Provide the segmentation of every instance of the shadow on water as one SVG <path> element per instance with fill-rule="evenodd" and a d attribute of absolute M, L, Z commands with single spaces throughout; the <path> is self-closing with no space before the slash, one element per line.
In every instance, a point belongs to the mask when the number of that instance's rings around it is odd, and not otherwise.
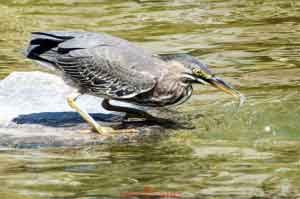
<path fill-rule="evenodd" d="M 52 127 L 68 127 L 75 126 L 81 123 L 82 123 L 86 122 L 81 118 L 79 114 L 75 112 L 43 112 L 39 113 L 36 113 L 20 115 L 12 120 L 17 124 L 34 124 L 47 126 Z M 107 114 L 95 113 L 94 114 L 90 114 L 96 121 L 111 122 L 115 115 L 111 114 Z"/>
<path fill-rule="evenodd" d="M 95 113 L 91 113 L 90 116 L 96 120 L 107 124 L 113 125 L 117 127 L 122 128 L 150 126 L 157 125 L 165 129 L 192 129 L 194 128 L 189 121 L 183 119 L 182 117 L 176 120 L 168 118 L 162 118 L 154 117 L 151 119 L 145 119 L 141 118 L 136 120 L 125 119 L 121 116 L 110 114 Z M 12 120 L 15 124 L 41 125 L 49 127 L 64 128 L 71 127 L 75 127 L 83 123 L 86 123 L 78 113 L 74 112 L 42 112 L 40 113 L 22 114 Z"/>

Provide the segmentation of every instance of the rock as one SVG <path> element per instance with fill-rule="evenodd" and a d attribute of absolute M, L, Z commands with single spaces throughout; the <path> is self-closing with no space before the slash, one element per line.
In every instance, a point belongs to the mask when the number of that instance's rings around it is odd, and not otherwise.
<path fill-rule="evenodd" d="M 48 73 L 38 72 L 14 72 L 0 82 L 0 147 L 37 147 L 46 146 L 50 147 L 55 146 L 72 146 L 118 142 L 134 142 L 142 139 L 156 137 L 162 134 L 165 129 L 157 125 L 144 126 L 146 125 L 132 126 L 138 130 L 138 133 L 124 134 L 125 133 L 106 137 L 96 133 L 79 133 L 83 129 L 89 129 L 88 125 L 84 122 L 80 116 L 69 107 L 66 100 L 66 96 L 72 92 L 73 88 L 66 85 L 60 77 Z M 107 111 L 101 107 L 101 99 L 93 96 L 83 95 L 77 100 L 78 104 L 90 113 L 98 121 L 103 125 L 109 123 L 119 121 L 124 116 L 118 113 Z M 124 103 L 114 102 L 114 104 L 119 104 L 124 105 Z"/>

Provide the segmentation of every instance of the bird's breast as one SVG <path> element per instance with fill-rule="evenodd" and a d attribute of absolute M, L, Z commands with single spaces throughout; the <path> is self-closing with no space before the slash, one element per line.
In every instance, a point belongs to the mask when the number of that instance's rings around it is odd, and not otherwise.
<path fill-rule="evenodd" d="M 192 86 L 183 82 L 178 79 L 174 78 L 165 78 L 160 81 L 158 81 L 155 87 L 152 92 L 151 101 L 156 102 L 161 106 L 165 106 L 182 103 L 190 97 L 192 92 Z"/>

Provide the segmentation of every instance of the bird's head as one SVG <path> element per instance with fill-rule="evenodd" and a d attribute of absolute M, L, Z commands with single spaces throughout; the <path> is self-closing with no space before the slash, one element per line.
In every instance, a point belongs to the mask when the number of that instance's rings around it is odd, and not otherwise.
<path fill-rule="evenodd" d="M 185 69 L 186 69 L 184 73 L 183 72 L 184 81 L 186 81 L 190 83 L 196 83 L 206 85 L 210 85 L 226 93 L 238 98 L 243 98 L 243 96 L 233 87 L 220 78 L 215 75 L 207 66 L 194 58 L 190 56 L 190 61 L 189 59 L 188 63 L 184 63 Z M 186 61 L 185 59 L 183 62 Z"/>
<path fill-rule="evenodd" d="M 191 83 L 195 83 L 207 85 L 210 85 L 222 91 L 240 99 L 240 105 L 245 101 L 244 96 L 230 85 L 214 74 L 206 65 L 202 63 L 194 57 L 187 54 L 162 54 L 158 56 L 162 59 L 162 60 L 173 63 L 173 67 L 174 66 L 181 71 L 180 78 L 181 78 L 183 82 L 191 84 Z"/>

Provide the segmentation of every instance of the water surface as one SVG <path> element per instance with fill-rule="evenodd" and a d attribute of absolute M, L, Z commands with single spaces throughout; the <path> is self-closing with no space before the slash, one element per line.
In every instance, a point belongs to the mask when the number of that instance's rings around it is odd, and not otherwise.
<path fill-rule="evenodd" d="M 247 96 L 247 103 L 237 111 L 237 103 L 227 96 L 210 88 L 196 86 L 193 98 L 179 108 L 182 114 L 191 115 L 195 130 L 174 130 L 171 136 L 148 143 L 126 145 L 94 146 L 71 149 L 43 149 L 19 150 L 1 149 L 0 154 L 0 194 L 2 199 L 19 198 L 88 198 L 119 197 L 121 191 L 142 191 L 146 185 L 163 192 L 179 191 L 186 197 L 211 198 L 250 198 L 255 196 L 263 198 L 299 196 L 300 192 L 300 141 L 300 24 L 300 2 L 296 0 L 183 0 L 167 1 L 135 0 L 129 1 L 113 0 L 69 0 L 22 0 L 8 1 L 0 0 L 0 78 L 7 76 L 10 72 L 40 70 L 37 66 L 22 57 L 22 53 L 31 32 L 53 30 L 79 30 L 109 33 L 129 40 L 156 53 L 186 52 L 204 61 L 219 75 L 234 85 Z"/>

